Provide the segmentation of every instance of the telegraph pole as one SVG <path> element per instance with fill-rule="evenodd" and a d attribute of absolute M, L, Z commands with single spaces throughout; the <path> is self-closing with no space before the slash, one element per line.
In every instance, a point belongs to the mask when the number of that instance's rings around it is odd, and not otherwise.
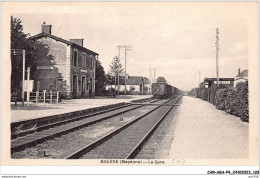
<path fill-rule="evenodd" d="M 199 72 L 199 89 L 200 87 L 200 70 Z"/>
<path fill-rule="evenodd" d="M 22 73 L 23 71 L 22 78 L 22 104 L 24 107 L 24 90 L 25 76 L 25 50 L 23 50 L 23 69 Z"/>
<path fill-rule="evenodd" d="M 119 94 L 119 89 L 120 85 L 119 80 L 120 79 L 119 74 L 119 69 L 118 72 L 118 96 Z M 119 50 L 118 59 L 120 62 L 120 47 L 117 49 Z"/>
<path fill-rule="evenodd" d="M 149 68 L 149 72 L 150 82 L 150 86 L 152 83 L 152 79 L 151 68 Z"/>
<path fill-rule="evenodd" d="M 216 46 L 216 68 L 217 82 L 217 88 L 219 85 L 219 78 L 218 63 L 218 59 L 219 45 L 219 36 L 218 38 L 219 32 L 217 27 L 216 29 L 216 44 L 215 42 Z"/>
<path fill-rule="evenodd" d="M 156 83 L 156 75 L 155 74 L 156 68 L 154 68 L 154 83 Z"/>
<path fill-rule="evenodd" d="M 30 80 L 30 67 L 28 67 L 27 74 L 27 106 L 29 106 L 30 94 L 29 88 L 30 84 L 29 86 L 30 82 L 29 84 Z"/>
<path fill-rule="evenodd" d="M 17 64 L 21 61 L 19 61 L 20 59 L 19 54 L 22 52 L 23 57 L 22 62 L 23 66 L 22 64 L 22 106 L 24 106 L 24 87 L 25 83 L 24 85 L 25 81 L 24 83 L 25 77 L 25 50 L 21 49 L 11 49 L 11 51 L 12 55 L 17 56 L 16 67 L 17 71 L 16 69 L 17 74 L 16 79 L 17 80 L 16 85 L 16 92 L 18 92 L 18 87 L 19 83 L 17 85 L 17 82 L 19 82 L 19 65 Z M 18 96 L 18 93 L 17 94 Z"/>
<path fill-rule="evenodd" d="M 127 51 L 131 51 L 132 50 L 132 46 L 128 46 L 126 45 L 120 46 L 119 44 L 118 48 L 121 49 L 119 48 L 124 48 L 125 50 L 125 97 L 126 95 L 126 61 Z"/>

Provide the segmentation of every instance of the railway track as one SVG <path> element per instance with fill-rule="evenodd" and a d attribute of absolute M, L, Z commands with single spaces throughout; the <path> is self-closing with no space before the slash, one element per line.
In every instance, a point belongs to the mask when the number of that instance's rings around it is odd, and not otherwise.
<path fill-rule="evenodd" d="M 69 133 L 82 128 L 92 125 L 110 118 L 133 110 L 141 107 L 144 105 L 129 104 L 117 107 L 103 111 L 88 114 L 88 115 L 81 116 L 68 119 L 64 121 L 56 122 L 38 127 L 35 133 L 31 134 L 15 139 L 11 141 L 11 153 L 12 153 L 23 150 L 23 149 L 34 146 L 38 144 L 46 141 L 58 136 Z M 147 103 L 153 103 L 158 101 L 158 99 L 152 99 Z M 146 102 L 147 100 L 143 101 Z"/>
<path fill-rule="evenodd" d="M 181 98 L 179 96 L 178 98 L 172 99 L 165 102 L 151 110 L 147 112 L 133 120 L 99 139 L 80 149 L 67 157 L 65 159 L 133 159 L 138 153 L 141 149 L 144 144 L 149 138 L 165 117 L 170 111 L 174 106 L 176 102 Z"/>
<path fill-rule="evenodd" d="M 55 126 L 78 120 L 97 115 L 104 113 L 122 108 L 138 103 L 150 102 L 151 103 L 158 101 L 158 98 L 157 100 L 153 98 L 147 98 L 145 99 L 137 100 L 127 103 L 122 103 L 105 106 L 98 107 L 96 108 L 92 108 L 85 110 L 77 111 L 58 115 L 50 116 L 28 120 L 15 122 L 11 123 L 11 138 L 14 139 L 20 137 L 49 128 L 53 126 Z M 19 129 L 24 129 L 22 130 Z"/>

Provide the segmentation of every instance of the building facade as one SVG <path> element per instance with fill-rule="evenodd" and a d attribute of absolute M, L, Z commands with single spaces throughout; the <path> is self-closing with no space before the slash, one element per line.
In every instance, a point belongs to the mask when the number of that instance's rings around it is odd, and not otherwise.
<path fill-rule="evenodd" d="M 42 33 L 36 35 L 29 38 L 37 41 L 42 43 L 48 45 L 49 49 L 49 53 L 52 57 L 52 59 L 44 59 L 39 55 L 36 60 L 36 66 L 37 64 L 34 80 L 34 88 L 41 90 L 50 90 L 59 91 L 62 97 L 67 99 L 76 98 L 91 98 L 95 96 L 95 73 L 96 61 L 98 58 L 98 53 L 95 52 L 83 47 L 83 39 L 71 39 L 68 41 L 58 37 L 51 34 L 51 30 L 52 26 L 44 23 L 42 26 Z"/>
<path fill-rule="evenodd" d="M 240 69 L 238 69 L 238 75 L 235 77 L 234 86 L 236 86 L 236 84 L 240 82 L 244 82 L 248 81 L 248 70 L 244 70 L 241 72 L 240 73 Z"/>
<path fill-rule="evenodd" d="M 234 78 L 219 78 L 219 86 L 217 86 L 217 78 L 205 78 L 203 83 L 201 84 L 204 85 L 204 88 L 207 88 L 207 92 L 208 92 L 207 94 L 208 98 L 207 96 L 207 101 L 214 104 L 215 102 L 215 97 L 217 89 L 224 88 L 234 87 Z"/>
<path fill-rule="evenodd" d="M 145 77 L 139 76 L 128 76 L 126 80 L 126 86 L 125 83 L 124 76 L 120 77 L 120 83 L 118 87 L 118 82 L 115 90 L 118 91 L 119 89 L 120 93 L 124 93 L 125 89 L 125 85 L 126 87 L 127 94 L 132 95 L 138 95 L 142 94 L 147 95 L 151 94 L 151 85 L 149 79 Z M 114 79 L 111 84 L 106 87 L 106 89 L 113 88 L 115 87 L 114 83 Z"/>

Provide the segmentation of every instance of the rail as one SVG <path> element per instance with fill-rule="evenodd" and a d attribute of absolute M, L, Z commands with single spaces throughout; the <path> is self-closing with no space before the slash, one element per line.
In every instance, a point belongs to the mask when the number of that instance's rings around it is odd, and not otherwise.
<path fill-rule="evenodd" d="M 122 131 L 134 124 L 136 123 L 143 118 L 149 114 L 153 112 L 162 106 L 163 106 L 170 101 L 172 100 L 170 99 L 156 107 L 152 109 L 131 121 L 125 124 L 119 128 L 105 135 L 101 138 L 93 142 L 77 151 L 66 157 L 66 159 L 78 159 L 82 157 L 84 155 L 97 147 L 101 144 L 105 142 L 121 132 Z"/>

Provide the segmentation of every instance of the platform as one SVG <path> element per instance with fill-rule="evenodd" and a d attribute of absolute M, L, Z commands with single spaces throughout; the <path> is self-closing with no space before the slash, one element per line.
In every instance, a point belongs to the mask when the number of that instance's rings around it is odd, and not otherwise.
<path fill-rule="evenodd" d="M 188 159 L 244 159 L 248 158 L 249 152 L 249 124 L 241 121 L 240 118 L 229 114 L 223 111 L 216 109 L 216 107 L 208 102 L 200 99 L 187 96 L 184 96 L 181 104 L 177 109 L 173 124 L 170 125 L 168 135 L 172 135 L 173 139 L 167 159 L 181 158 Z M 171 130 L 176 130 L 172 134 Z"/>
<path fill-rule="evenodd" d="M 25 102 L 25 106 L 22 106 L 20 102 L 16 107 L 14 103 L 11 103 L 11 122 L 15 122 L 28 120 L 55 115 L 63 114 L 71 112 L 83 110 L 97 107 L 115 104 L 126 102 L 130 102 L 136 100 L 148 98 L 153 97 L 150 95 L 129 95 L 125 96 L 124 95 L 120 96 L 116 96 L 115 98 L 101 97 L 97 96 L 93 99 L 79 99 L 63 100 L 61 103 L 57 104 L 39 104 L 36 106 L 35 104 L 28 106 L 27 107 Z"/>

